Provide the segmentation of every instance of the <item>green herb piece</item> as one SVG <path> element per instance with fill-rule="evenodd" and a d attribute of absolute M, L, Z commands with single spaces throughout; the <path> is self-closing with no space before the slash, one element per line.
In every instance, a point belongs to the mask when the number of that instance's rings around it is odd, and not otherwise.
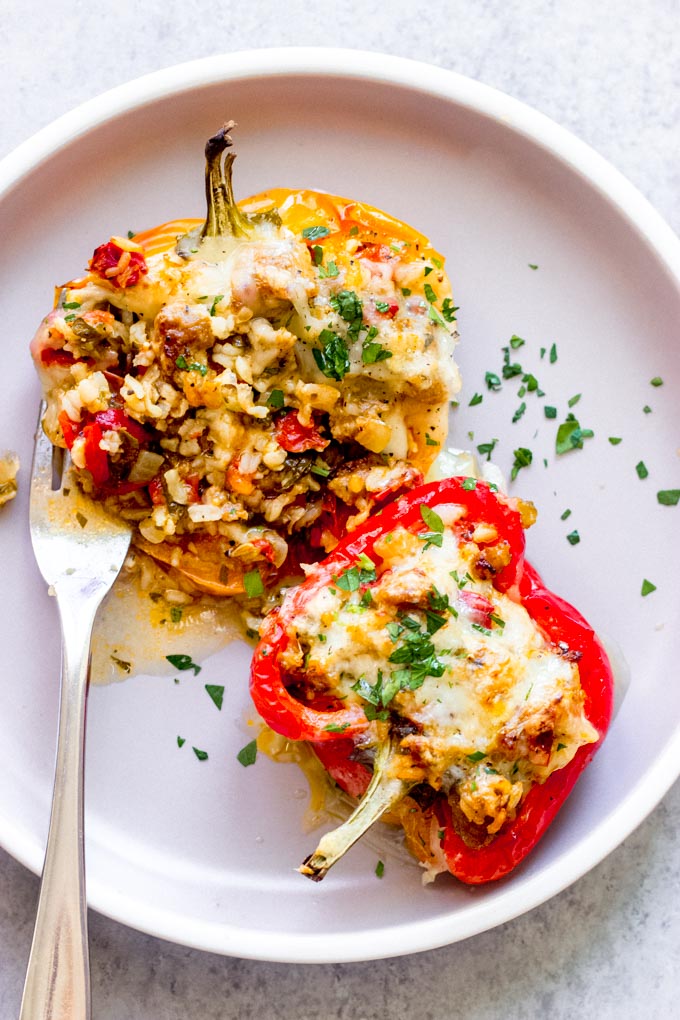
<path fill-rule="evenodd" d="M 326 463 L 321 460 L 317 460 L 311 469 L 311 473 L 321 477 L 329 477 L 331 469 Z"/>
<path fill-rule="evenodd" d="M 657 491 L 657 500 L 659 504 L 669 506 L 676 506 L 680 501 L 680 489 L 672 489 L 668 490 Z"/>
<path fill-rule="evenodd" d="M 483 760 L 486 756 L 485 752 L 479 751 L 471 753 L 466 756 L 470 761 L 475 763 Z"/>
<path fill-rule="evenodd" d="M 519 348 L 524 345 L 526 341 L 522 338 L 514 334 L 510 339 L 509 343 L 511 348 L 515 350 Z"/>
<path fill-rule="evenodd" d="M 283 391 L 279 389 L 273 389 L 267 398 L 266 402 L 268 407 L 277 410 L 283 408 L 285 403 Z"/>
<path fill-rule="evenodd" d="M 247 767 L 255 763 L 257 756 L 257 741 L 254 739 L 243 747 L 237 754 L 237 759 L 242 766 Z"/>
<path fill-rule="evenodd" d="M 350 290 L 343 290 L 331 296 L 330 301 L 331 306 L 348 325 L 348 335 L 353 340 L 357 339 L 361 330 L 362 322 L 363 306 L 362 302 L 356 293 Z"/>
<path fill-rule="evenodd" d="M 533 270 L 536 270 L 540 267 L 536 264 L 528 264 L 528 267 Z"/>
<path fill-rule="evenodd" d="M 256 568 L 244 574 L 243 581 L 246 594 L 249 598 L 259 597 L 264 594 L 265 589 L 259 569 Z"/>
<path fill-rule="evenodd" d="M 555 419 L 557 416 L 557 410 L 554 406 L 550 406 L 546 405 L 544 408 L 544 414 L 547 419 Z"/>
<path fill-rule="evenodd" d="M 581 398 L 581 394 L 580 393 L 571 397 L 568 401 L 568 406 L 571 408 L 577 404 Z"/>
<path fill-rule="evenodd" d="M 459 306 L 453 306 L 451 298 L 446 297 L 443 302 L 441 309 L 442 315 L 446 322 L 449 323 L 456 321 L 456 317 L 455 313 L 459 310 Z"/>
<path fill-rule="evenodd" d="M 136 236 L 136 232 L 128 229 L 127 234 L 128 239 L 132 239 Z"/>
<path fill-rule="evenodd" d="M 216 312 L 217 305 L 223 300 L 224 296 L 223 294 L 218 294 L 213 299 L 209 313 L 211 316 L 215 316 Z"/>
<path fill-rule="evenodd" d="M 432 287 L 429 283 L 424 283 L 424 292 L 426 300 L 432 304 L 436 304 L 438 299 L 436 294 Z"/>
<path fill-rule="evenodd" d="M 62 307 L 67 310 L 72 310 L 77 309 L 81 307 L 81 302 L 75 301 L 71 301 L 69 302 L 64 302 Z"/>
<path fill-rule="evenodd" d="M 663 380 L 661 377 L 657 376 L 650 380 L 651 385 L 655 387 L 659 387 L 663 385 Z"/>
<path fill-rule="evenodd" d="M 567 540 L 571 545 L 577 545 L 580 541 L 580 536 L 578 531 L 574 530 L 566 536 Z"/>
<path fill-rule="evenodd" d="M 642 583 L 641 590 L 641 594 L 643 597 L 657 590 L 656 585 L 645 578 Z"/>
<path fill-rule="evenodd" d="M 404 297 L 406 297 L 410 296 L 412 292 L 410 288 L 405 287 L 401 287 L 401 292 Z"/>
<path fill-rule="evenodd" d="M 468 405 L 471 407 L 480 404 L 483 400 L 483 395 L 475 392 Z"/>
<path fill-rule="evenodd" d="M 477 484 L 477 479 L 474 477 L 465 477 L 461 484 L 462 489 L 466 491 L 475 491 Z"/>
<path fill-rule="evenodd" d="M 208 759 L 208 753 L 205 751 L 194 747 L 191 748 L 199 761 L 204 761 Z"/>
<path fill-rule="evenodd" d="M 350 228 L 349 232 L 349 236 L 357 236 L 359 231 L 359 230 L 358 226 L 354 225 Z"/>
<path fill-rule="evenodd" d="M 560 519 L 560 520 L 564 521 L 565 520 L 570 516 L 572 512 L 571 509 L 565 509 L 565 511 L 561 514 Z"/>
<path fill-rule="evenodd" d="M 349 727 L 349 723 L 339 724 L 332 724 L 332 723 L 325 726 L 324 729 L 326 731 L 336 733 L 343 733 Z"/>
<path fill-rule="evenodd" d="M 526 404 L 523 400 L 522 402 L 513 415 L 512 422 L 515 423 L 522 417 L 525 412 L 526 408 Z"/>
<path fill-rule="evenodd" d="M 520 470 L 531 465 L 533 457 L 532 450 L 525 448 L 519 448 L 514 451 L 514 460 L 511 472 L 511 480 L 515 480 L 519 471 Z"/>
<path fill-rule="evenodd" d="M 172 606 L 170 610 L 170 617 L 172 623 L 177 623 L 181 622 L 182 618 L 183 612 L 182 608 L 177 606 Z"/>
<path fill-rule="evenodd" d="M 321 225 L 316 225 L 303 229 L 301 236 L 307 240 L 316 240 L 327 236 L 331 233 L 328 227 Z"/>
<path fill-rule="evenodd" d="M 560 751 L 566 749 L 567 745 L 561 742 L 557 744 L 556 751 Z"/>
<path fill-rule="evenodd" d="M 642 479 L 647 479 L 649 472 L 644 462 L 640 460 L 636 465 L 635 469 L 639 478 Z"/>
<path fill-rule="evenodd" d="M 312 352 L 315 362 L 322 373 L 329 378 L 341 381 L 350 368 L 349 354 L 347 344 L 343 338 L 331 330 L 326 328 L 321 331 L 319 338 L 322 345 L 322 350 L 314 348 Z"/>
<path fill-rule="evenodd" d="M 324 249 L 319 245 L 314 245 L 311 249 L 312 259 L 315 266 L 320 267 L 323 265 Z"/>
<path fill-rule="evenodd" d="M 554 342 L 551 346 L 549 354 L 549 360 L 551 364 L 554 364 L 557 360 L 558 357 L 556 344 Z"/>
<path fill-rule="evenodd" d="M 206 684 L 205 689 L 208 694 L 217 708 L 217 709 L 221 711 L 223 703 L 224 689 L 225 689 L 223 685 L 216 685 Z"/>
<path fill-rule="evenodd" d="M 430 530 L 431 532 L 440 533 L 440 534 L 444 532 L 444 524 L 440 516 L 428 506 L 424 504 L 420 506 L 420 514 L 423 521 Z"/>
<path fill-rule="evenodd" d="M 185 743 L 187 739 L 180 736 L 177 736 L 177 745 L 180 749 Z"/>
<path fill-rule="evenodd" d="M 326 268 L 319 264 L 319 276 L 322 278 L 336 278 L 339 274 L 339 270 L 335 261 L 330 260 L 328 263 Z"/>
<path fill-rule="evenodd" d="M 77 521 L 80 526 L 84 529 L 88 522 L 88 518 L 78 510 L 75 515 Z"/>
<path fill-rule="evenodd" d="M 195 675 L 198 675 L 202 667 L 194 663 L 190 655 L 182 654 L 172 654 L 165 657 L 177 670 L 184 671 L 193 670 Z"/>
<path fill-rule="evenodd" d="M 435 270 L 433 266 L 426 266 L 424 269 L 424 276 L 426 277 Z"/>
<path fill-rule="evenodd" d="M 182 370 L 188 370 L 189 366 L 188 363 L 183 355 L 181 355 L 176 358 L 175 363 L 176 367 Z"/>
<path fill-rule="evenodd" d="M 496 374 L 488 371 L 485 374 L 485 381 L 489 390 L 494 391 L 500 390 L 502 385 L 500 377 Z"/>
<path fill-rule="evenodd" d="M 487 461 L 490 460 L 491 454 L 498 443 L 498 439 L 494 438 L 490 442 L 479 444 L 477 446 L 477 450 L 481 456 L 486 455 Z"/>
<path fill-rule="evenodd" d="M 558 428 L 556 439 L 556 452 L 559 456 L 573 449 L 583 449 L 583 439 L 590 438 L 595 434 L 589 429 L 582 429 L 578 421 L 573 414 L 569 414 L 566 420 Z"/>
<path fill-rule="evenodd" d="M 611 445 L 618 445 L 622 442 L 622 438 L 620 437 L 609 437 L 608 440 Z"/>
<path fill-rule="evenodd" d="M 645 405 L 643 408 L 643 413 L 648 414 L 652 413 L 652 409 L 649 405 Z"/>
<path fill-rule="evenodd" d="M 374 342 L 364 343 L 362 349 L 362 362 L 365 364 L 373 364 L 391 358 L 394 354 L 378 343 Z"/>
<path fill-rule="evenodd" d="M 378 878 L 382 879 L 384 875 L 385 867 L 383 860 L 378 860 L 377 865 L 376 863 L 375 873 Z"/>
<path fill-rule="evenodd" d="M 425 442 L 427 446 L 434 446 L 436 447 L 440 445 L 439 441 L 434 440 L 427 432 L 425 435 Z"/>

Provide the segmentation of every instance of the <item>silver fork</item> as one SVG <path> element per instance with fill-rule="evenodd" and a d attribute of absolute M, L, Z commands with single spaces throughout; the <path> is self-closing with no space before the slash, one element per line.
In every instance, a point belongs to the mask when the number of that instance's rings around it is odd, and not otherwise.
<path fill-rule="evenodd" d="M 91 1012 L 84 855 L 83 780 L 86 697 L 89 675 L 91 634 L 97 609 L 120 571 L 130 544 L 131 529 L 109 517 L 102 508 L 83 497 L 74 485 L 68 486 L 68 471 L 53 485 L 53 446 L 42 429 L 43 402 L 37 424 L 30 493 L 30 527 L 34 553 L 41 572 L 57 602 L 61 622 L 62 658 L 59 724 L 52 807 L 34 934 L 29 959 L 19 1020 L 89 1020 Z"/>

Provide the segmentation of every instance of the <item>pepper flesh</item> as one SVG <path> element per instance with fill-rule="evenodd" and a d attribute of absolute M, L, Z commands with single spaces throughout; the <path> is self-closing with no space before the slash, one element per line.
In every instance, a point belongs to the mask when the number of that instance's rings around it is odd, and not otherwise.
<path fill-rule="evenodd" d="M 602 740 L 611 716 L 613 681 L 608 659 L 591 627 L 572 606 L 545 588 L 539 576 L 524 559 L 524 539 L 520 512 L 512 502 L 478 481 L 472 488 L 467 479 L 455 478 L 420 487 L 393 504 L 342 542 L 297 590 L 293 590 L 276 616 L 265 621 L 251 674 L 251 692 L 258 711 L 272 728 L 292 739 L 310 740 L 330 775 L 354 796 L 363 793 L 370 782 L 370 771 L 354 762 L 355 738 L 369 727 L 368 719 L 362 724 L 353 706 L 333 705 L 314 714 L 288 690 L 289 679 L 280 668 L 279 659 L 290 639 L 286 628 L 311 598 L 363 555 L 371 556 L 376 541 L 399 525 L 414 531 L 423 531 L 422 506 L 432 508 L 457 502 L 467 509 L 466 524 L 490 523 L 509 548 L 509 559 L 494 577 L 494 587 L 522 605 L 550 644 L 579 663 L 580 684 L 585 696 L 584 715 L 600 734 L 598 742 L 581 745 L 567 765 L 552 772 L 544 783 L 535 782 L 522 800 L 516 813 L 486 845 L 469 846 L 456 829 L 447 797 L 435 792 L 425 812 L 435 813 L 441 832 L 441 847 L 450 871 L 463 882 L 477 884 L 501 878 L 519 864 L 542 836 Z M 468 601 L 473 612 L 489 613 L 483 600 L 469 592 Z M 371 814 L 360 806 L 355 814 Z"/>

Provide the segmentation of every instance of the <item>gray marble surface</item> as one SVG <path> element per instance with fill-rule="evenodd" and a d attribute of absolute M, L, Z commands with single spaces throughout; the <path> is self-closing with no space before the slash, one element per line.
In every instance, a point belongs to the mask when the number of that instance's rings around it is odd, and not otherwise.
<path fill-rule="evenodd" d="M 331 45 L 382 51 L 439 64 L 493 85 L 543 111 L 591 144 L 629 177 L 676 229 L 680 231 L 680 31 L 680 4 L 675 0 L 649 0 L 637 6 L 621 0 L 434 0 L 420 7 L 404 0 L 308 3 L 253 0 L 246 4 L 205 0 L 198 6 L 166 0 L 123 0 L 105 7 L 76 0 L 3 0 L 3 117 L 0 126 L 0 156 L 55 117 L 105 89 L 152 70 L 212 53 L 266 46 Z M 680 868 L 680 787 L 676 784 L 646 822 L 598 867 L 551 902 L 495 930 L 453 946 L 400 959 L 349 965 L 292 966 L 227 959 L 160 942 L 96 915 L 90 916 L 95 1020 L 172 1020 L 184 1018 L 383 1020 L 466 1018 L 615 1018 L 677 1015 L 680 956 L 680 896 L 676 877 Z M 36 903 L 38 880 L 0 850 L 0 1020 L 17 1016 Z"/>

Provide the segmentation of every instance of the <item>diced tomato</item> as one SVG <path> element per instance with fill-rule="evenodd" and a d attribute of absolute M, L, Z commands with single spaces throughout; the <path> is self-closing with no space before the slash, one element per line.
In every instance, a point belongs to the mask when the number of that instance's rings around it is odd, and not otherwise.
<path fill-rule="evenodd" d="M 58 349 L 47 347 L 40 352 L 40 360 L 43 366 L 48 367 L 55 364 L 61 366 L 67 367 L 73 365 L 76 360 L 72 354 L 62 349 Z"/>
<path fill-rule="evenodd" d="M 277 420 L 275 426 L 275 438 L 279 445 L 288 452 L 299 453 L 312 450 L 323 451 L 329 444 L 329 440 L 324 439 L 320 433 L 314 420 L 308 425 L 301 424 L 297 411 L 290 411 Z"/>
<path fill-rule="evenodd" d="M 124 250 L 112 240 L 95 249 L 89 264 L 90 270 L 110 281 L 115 287 L 122 288 L 133 286 L 139 282 L 140 278 L 148 272 L 148 268 L 145 258 L 140 252 Z"/>
<path fill-rule="evenodd" d="M 148 490 L 151 501 L 154 506 L 161 506 L 166 505 L 166 500 L 162 482 L 160 475 L 158 475 L 148 483 Z"/>
<path fill-rule="evenodd" d="M 491 619 L 494 608 L 492 603 L 484 596 L 471 590 L 463 589 L 458 596 L 458 601 L 463 604 L 466 615 L 475 623 L 484 627 L 489 628 L 491 624 Z"/>

